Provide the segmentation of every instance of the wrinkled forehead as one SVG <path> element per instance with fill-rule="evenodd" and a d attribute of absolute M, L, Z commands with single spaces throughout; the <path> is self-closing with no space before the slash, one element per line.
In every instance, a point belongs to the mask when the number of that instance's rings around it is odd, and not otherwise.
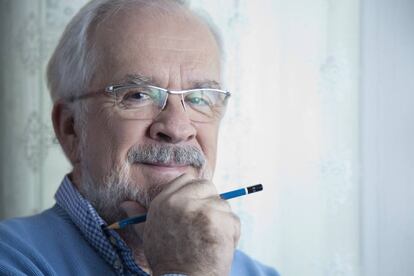
<path fill-rule="evenodd" d="M 178 63 L 182 66 L 179 70 L 220 71 L 220 50 L 217 42 L 208 25 L 186 8 L 178 6 L 167 7 L 153 4 L 149 5 L 133 6 L 117 10 L 96 25 L 95 36 L 95 47 L 98 51 L 102 70 L 118 67 L 122 64 L 126 73 L 138 73 L 144 75 L 148 72 L 134 72 L 133 68 L 126 70 L 128 66 L 144 70 L 149 64 L 171 66 Z"/>

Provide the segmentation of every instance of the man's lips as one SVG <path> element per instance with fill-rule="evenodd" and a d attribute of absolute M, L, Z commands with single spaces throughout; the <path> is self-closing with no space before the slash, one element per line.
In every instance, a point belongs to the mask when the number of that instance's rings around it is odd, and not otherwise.
<path fill-rule="evenodd" d="M 168 163 L 140 163 L 140 164 L 148 166 L 160 167 L 160 168 L 164 167 L 165 168 L 181 168 L 188 167 L 191 165 L 185 164 Z"/>
<path fill-rule="evenodd" d="M 137 165 L 136 169 L 141 171 L 145 174 L 149 174 L 154 176 L 158 175 L 161 176 L 176 177 L 184 173 L 189 173 L 197 177 L 200 175 L 200 170 L 201 169 L 189 164 L 166 163 L 152 163 L 140 162 L 136 162 L 135 165 Z"/>
<path fill-rule="evenodd" d="M 190 168 L 194 168 L 193 167 L 189 165 L 177 164 L 151 163 L 140 163 L 138 164 L 143 165 L 141 169 L 147 169 L 153 171 L 154 173 L 161 174 L 165 174 L 163 173 L 169 174 L 173 173 L 174 175 L 179 174 L 181 174 L 187 172 Z"/>

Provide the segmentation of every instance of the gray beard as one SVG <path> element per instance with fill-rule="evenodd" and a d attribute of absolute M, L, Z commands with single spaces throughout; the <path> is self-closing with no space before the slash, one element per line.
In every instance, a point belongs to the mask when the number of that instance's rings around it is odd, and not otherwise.
<path fill-rule="evenodd" d="M 158 194 L 156 186 L 151 186 L 153 191 L 148 190 L 138 185 L 132 183 L 129 178 L 130 165 L 128 163 L 124 163 L 118 168 L 112 168 L 102 181 L 95 181 L 89 171 L 87 166 L 83 166 L 82 173 L 82 182 L 80 186 L 80 192 L 92 205 L 103 219 L 108 223 L 113 223 L 125 217 L 126 215 L 119 207 L 120 203 L 126 200 L 132 200 L 137 202 L 148 209 L 151 200 Z"/>
<path fill-rule="evenodd" d="M 115 222 L 127 216 L 119 207 L 122 202 L 128 200 L 137 202 L 144 207 L 148 209 L 151 202 L 161 191 L 165 183 L 162 179 L 148 185 L 133 182 L 130 177 L 130 172 L 131 166 L 135 163 L 156 163 L 165 164 L 174 163 L 180 165 L 189 165 L 199 170 L 200 176 L 204 174 L 206 162 L 203 154 L 198 148 L 190 146 L 157 145 L 133 146 L 128 152 L 126 160 L 116 167 L 115 163 L 107 175 L 100 181 L 94 179 L 90 172 L 88 160 L 84 154 L 86 149 L 81 149 L 82 164 L 80 192 L 94 207 L 102 218 L 108 223 Z"/>
<path fill-rule="evenodd" d="M 82 185 L 80 185 L 80 192 L 92 205 L 103 219 L 108 225 L 127 217 L 127 214 L 119 208 L 120 203 L 126 200 L 135 200 L 147 209 L 151 201 L 159 192 L 160 186 L 154 186 L 149 190 L 142 188 L 138 185 L 133 185 L 129 179 L 129 171 L 130 165 L 125 163 L 118 169 L 114 169 L 107 175 L 102 183 L 95 182 L 86 167 L 82 172 Z M 127 227 L 117 231 L 132 251 L 135 261 L 142 267 L 149 268 L 144 254 L 142 238 L 135 231 L 133 227 Z"/>
<path fill-rule="evenodd" d="M 167 164 L 171 163 L 180 164 L 191 165 L 199 170 L 199 177 L 207 178 L 211 178 L 210 171 L 207 167 L 207 163 L 201 151 L 197 147 L 162 145 L 149 145 L 130 148 L 127 158 L 122 164 L 117 166 L 114 164 L 107 175 L 100 181 L 95 180 L 90 173 L 89 164 L 84 147 L 81 150 L 80 155 L 82 160 L 81 175 L 81 184 L 79 187 L 81 193 L 92 205 L 103 219 L 109 224 L 120 220 L 127 217 L 126 213 L 119 208 L 120 204 L 124 201 L 128 200 L 135 201 L 147 209 L 154 198 L 159 194 L 166 183 L 162 180 L 146 185 L 133 182 L 130 177 L 130 172 L 131 166 L 135 163 L 154 163 Z M 143 251 L 142 238 L 135 232 L 133 227 L 127 227 L 118 231 L 133 252 L 135 260 L 142 265 L 148 267 Z"/>

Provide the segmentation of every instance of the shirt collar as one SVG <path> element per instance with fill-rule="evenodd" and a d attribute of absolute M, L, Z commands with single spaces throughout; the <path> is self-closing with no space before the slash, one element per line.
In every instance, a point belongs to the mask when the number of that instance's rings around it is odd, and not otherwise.
<path fill-rule="evenodd" d="M 104 259 L 108 263 L 120 274 L 124 274 L 122 263 L 126 265 L 129 270 L 141 275 L 148 275 L 140 269 L 133 259 L 132 251 L 127 246 L 125 243 L 115 231 L 104 231 L 104 227 L 108 225 L 100 216 L 90 202 L 83 197 L 71 182 L 68 176 L 65 176 L 55 195 L 56 203 L 65 210 L 73 222 L 81 232 L 89 244 L 93 246 Z M 121 254 L 117 254 L 119 250 Z"/>

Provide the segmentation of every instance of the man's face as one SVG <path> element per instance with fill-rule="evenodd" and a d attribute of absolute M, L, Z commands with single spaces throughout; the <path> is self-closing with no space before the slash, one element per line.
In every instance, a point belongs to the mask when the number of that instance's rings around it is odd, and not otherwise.
<path fill-rule="evenodd" d="M 189 173 L 197 177 L 210 177 L 215 167 L 217 139 L 219 121 L 208 123 L 198 123 L 190 120 L 180 101 L 180 95 L 170 95 L 165 109 L 154 119 L 125 119 L 122 115 L 123 110 L 114 104 L 110 97 L 98 97 L 88 100 L 87 124 L 82 153 L 83 175 L 88 175 L 95 186 L 104 185 L 116 185 L 113 174 L 126 174 L 128 179 L 118 181 L 129 181 L 128 189 L 137 189 L 141 191 L 156 190 L 183 173 Z M 97 55 L 99 60 L 97 72 L 92 83 L 91 91 L 99 89 L 111 84 L 125 83 L 127 76 L 138 75 L 151 79 L 152 84 L 171 90 L 179 90 L 195 88 L 206 82 L 220 82 L 220 72 L 219 49 L 213 36 L 206 26 L 192 16 L 183 12 L 179 12 L 168 15 L 134 9 L 126 11 L 122 10 L 100 24 L 96 30 Z M 203 169 L 192 166 L 184 166 L 136 163 L 131 164 L 127 162 L 128 153 L 135 147 L 142 146 L 189 146 L 201 150 L 207 162 Z M 120 200 L 138 200 L 135 198 L 121 198 Z M 82 182 L 88 181 L 83 177 Z"/>

